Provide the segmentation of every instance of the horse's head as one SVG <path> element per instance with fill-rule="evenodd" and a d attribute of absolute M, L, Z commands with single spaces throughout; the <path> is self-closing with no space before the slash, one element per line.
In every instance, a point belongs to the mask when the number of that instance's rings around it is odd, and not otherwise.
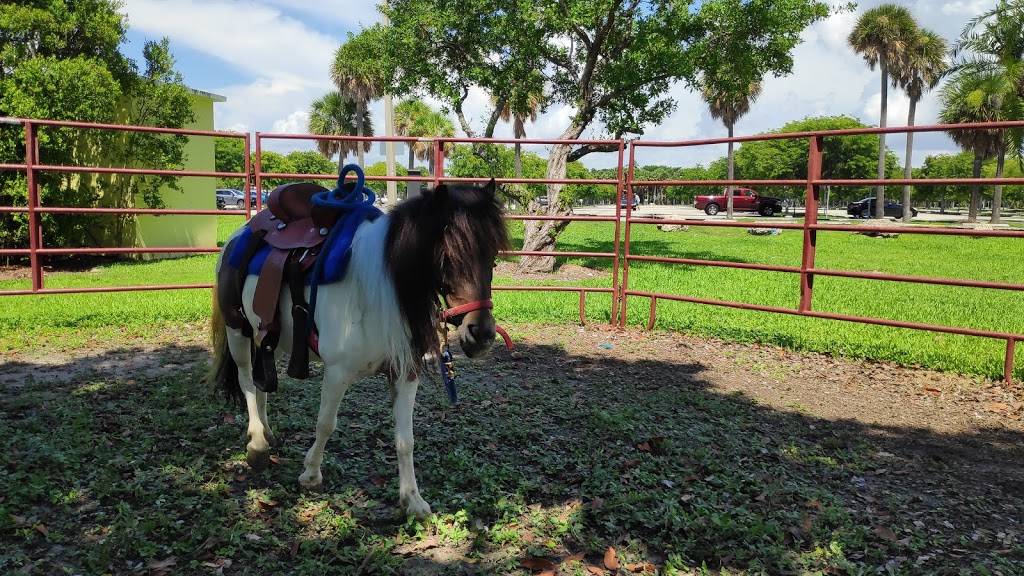
<path fill-rule="evenodd" d="M 405 202 L 393 211 L 389 245 L 389 263 L 401 306 L 408 322 L 416 351 L 421 354 L 437 351 L 438 294 L 452 313 L 446 320 L 457 327 L 460 346 L 467 356 L 474 357 L 487 351 L 495 339 L 496 325 L 489 306 L 493 270 L 498 252 L 508 247 L 508 241 L 500 201 L 496 198 L 496 183 L 492 180 L 484 185 L 463 184 L 441 185 L 414 199 Z"/>
<path fill-rule="evenodd" d="M 440 186 L 429 194 L 434 202 L 447 205 L 445 224 L 438 252 L 440 280 L 440 292 L 448 308 L 447 321 L 457 326 L 460 346 L 467 356 L 475 357 L 488 350 L 495 339 L 496 325 L 490 307 L 492 275 L 498 252 L 507 247 L 507 235 L 500 204 L 496 198 L 495 181 L 491 181 L 484 185 L 456 185 Z"/>

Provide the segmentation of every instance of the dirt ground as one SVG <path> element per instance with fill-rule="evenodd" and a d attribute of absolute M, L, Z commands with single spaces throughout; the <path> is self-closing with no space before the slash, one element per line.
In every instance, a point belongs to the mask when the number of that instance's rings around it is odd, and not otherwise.
<path fill-rule="evenodd" d="M 386 539 L 380 569 L 410 574 L 540 572 L 611 574 L 631 572 L 702 573 L 700 566 L 750 573 L 1024 573 L 1024 388 L 961 376 L 672 334 L 615 330 L 601 325 L 587 326 L 510 326 L 518 347 L 512 354 L 500 349 L 487 360 L 458 359 L 463 403 L 448 408 L 438 385 L 425 381 L 417 411 L 417 464 L 426 494 L 464 536 L 452 536 L 441 521 L 414 537 L 370 512 L 351 512 L 372 536 Z M 44 382 L 50 390 L 107 380 L 132 387 L 201 373 L 208 357 L 202 326 L 185 326 L 131 347 L 102 341 L 75 352 L 43 347 L 0 358 L 0 414 L 16 421 L 33 417 L 27 400 Z M 373 496 L 391 477 L 358 459 L 367 445 L 385 446 L 378 425 L 360 425 L 361 419 L 381 416 L 376 386 L 356 386 L 338 421 L 344 440 L 332 440 L 327 451 L 343 464 L 324 471 L 340 485 L 363 485 Z M 287 491 L 274 496 L 274 507 L 294 496 L 292 476 L 311 435 L 317 395 L 314 386 L 306 386 L 299 400 L 295 382 L 286 380 L 279 395 L 290 418 L 277 433 L 292 440 L 280 454 L 288 469 Z M 52 563 L 29 564 L 28 573 L 45 573 L 60 566 L 81 566 L 80 542 L 70 535 L 56 553 L 31 532 L 20 546 L 26 555 L 45 553 Z M 45 503 L 22 509 L 14 496 L 0 502 L 20 523 L 59 526 Z M 264 560 L 242 543 L 220 573 Z M 235 431 L 222 436 L 237 453 L 239 421 L 217 416 L 214 425 Z M 369 574 L 378 557 L 362 551 L 356 561 Z M 289 537 L 284 527 L 271 523 L 267 529 L 281 539 Z M 505 509 L 508 498 L 521 502 L 513 513 Z M 69 534 L 86 528 L 66 519 Z M 376 500 L 391 501 L 394 495 L 382 490 Z M 246 478 L 236 466 L 225 474 Z"/>

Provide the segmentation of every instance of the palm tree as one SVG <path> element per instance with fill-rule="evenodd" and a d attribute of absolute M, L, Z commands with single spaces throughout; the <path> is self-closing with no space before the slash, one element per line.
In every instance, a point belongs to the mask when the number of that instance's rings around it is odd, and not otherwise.
<path fill-rule="evenodd" d="M 434 110 L 421 100 L 411 99 L 399 103 L 395 108 L 394 115 L 395 127 L 397 135 L 421 138 L 446 137 L 454 137 L 455 129 L 454 125 L 446 115 Z M 414 169 L 414 158 L 428 161 L 430 173 L 434 173 L 434 164 L 433 147 L 429 142 L 419 141 L 409 145 L 408 169 Z"/>
<path fill-rule="evenodd" d="M 514 138 L 518 140 L 526 137 L 525 125 L 527 120 L 531 123 L 536 122 L 538 115 L 544 104 L 544 97 L 542 93 L 532 92 L 522 95 L 522 98 L 512 97 L 506 99 L 499 113 L 499 117 L 504 123 L 512 122 Z M 515 142 L 514 173 L 516 178 L 522 178 L 521 143 Z M 498 101 L 492 94 L 491 101 L 493 106 L 497 106 Z"/>
<path fill-rule="evenodd" d="M 1018 120 L 1024 118 L 1024 34 L 1020 23 L 1024 20 L 1024 2 L 1001 0 L 995 8 L 969 21 L 953 49 L 954 56 L 967 54 L 956 65 L 956 69 L 976 73 L 988 73 L 1002 75 L 1005 93 L 1003 99 L 1003 120 Z M 1007 152 L 1011 154 L 1024 164 L 1024 129 L 1010 129 L 997 150 L 996 178 L 1002 178 Z M 993 193 L 991 223 L 996 224 L 1001 221 L 1002 185 L 995 185 Z"/>
<path fill-rule="evenodd" d="M 1005 120 L 1008 93 L 1012 93 L 1007 78 L 998 72 L 966 69 L 960 71 L 941 90 L 942 109 L 940 113 L 940 121 L 944 123 L 972 123 Z M 983 162 L 1005 150 L 1005 137 L 1003 131 L 998 129 L 950 130 L 948 135 L 962 148 L 974 153 L 973 178 L 980 178 Z M 968 222 L 977 222 L 980 200 L 980 186 L 972 183 Z"/>
<path fill-rule="evenodd" d="M 311 103 L 307 128 L 310 133 L 320 135 L 351 135 L 356 133 L 358 124 L 356 103 L 337 91 L 331 91 Z M 318 151 L 329 160 L 337 153 L 339 172 L 344 163 L 345 156 L 353 152 L 360 152 L 370 150 L 370 144 L 351 141 L 321 140 L 317 142 Z M 362 129 L 367 135 L 373 135 L 374 131 L 368 112 L 363 110 Z"/>
<path fill-rule="evenodd" d="M 371 39 L 364 39 L 364 35 L 355 36 L 350 34 L 347 42 L 336 51 L 335 58 L 330 71 L 331 77 L 341 93 L 356 103 L 356 136 L 366 136 L 364 119 L 369 102 L 380 97 L 383 93 L 383 74 L 378 68 L 379 63 L 365 56 L 370 52 L 360 43 Z M 363 148 L 357 149 L 359 165 L 364 166 Z"/>
<path fill-rule="evenodd" d="M 935 32 L 921 28 L 894 71 L 898 85 L 902 86 L 909 99 L 908 126 L 914 126 L 916 107 L 925 91 L 934 88 L 948 69 L 946 58 L 947 46 L 945 40 Z M 906 134 L 906 151 L 904 165 L 904 178 L 911 179 L 912 173 L 913 131 Z M 905 184 L 903 188 L 903 221 L 909 223 L 912 215 L 911 200 L 911 185 Z"/>
<path fill-rule="evenodd" d="M 889 74 L 889 66 L 900 62 L 916 35 L 917 26 L 908 9 L 894 4 L 883 4 L 864 12 L 847 39 L 853 50 L 862 56 L 872 70 L 878 65 L 881 73 L 881 97 L 879 126 L 884 128 L 887 123 L 887 92 L 890 81 Z M 878 180 L 885 179 L 885 161 L 886 157 L 885 134 L 879 134 Z M 875 218 L 884 218 L 884 185 L 878 185 L 876 195 Z"/>
<path fill-rule="evenodd" d="M 752 104 L 760 94 L 761 86 L 759 82 L 752 82 L 739 90 L 733 90 L 718 84 L 715 80 L 705 79 L 702 89 L 702 97 L 708 105 L 712 119 L 721 120 L 727 129 L 729 138 L 733 137 L 735 123 L 750 110 Z M 728 145 L 728 165 L 727 178 L 731 180 L 734 176 L 734 144 L 730 141 Z M 727 189 L 727 218 L 732 219 L 734 202 L 733 195 L 733 186 L 729 185 Z"/>

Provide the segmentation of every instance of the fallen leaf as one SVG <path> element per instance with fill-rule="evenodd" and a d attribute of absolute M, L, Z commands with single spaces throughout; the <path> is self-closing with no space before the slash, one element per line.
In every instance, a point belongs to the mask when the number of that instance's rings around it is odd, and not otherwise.
<path fill-rule="evenodd" d="M 650 453 L 651 451 L 651 447 L 649 443 L 645 441 L 636 445 L 637 449 L 641 451 L 641 452 Z"/>
<path fill-rule="evenodd" d="M 235 416 L 232 414 L 225 414 L 223 417 L 223 423 L 227 424 L 231 424 L 235 422 Z"/>
<path fill-rule="evenodd" d="M 604 555 L 603 562 L 605 567 L 610 570 L 617 570 L 620 566 L 615 548 L 613 547 L 608 547 Z"/>
<path fill-rule="evenodd" d="M 1000 402 L 990 402 L 986 404 L 986 409 L 991 412 L 1000 413 L 1006 413 L 1010 411 L 1010 405 Z"/>
<path fill-rule="evenodd" d="M 562 563 L 582 562 L 584 558 L 584 553 L 577 553 L 569 556 L 562 560 Z"/>
<path fill-rule="evenodd" d="M 275 455 L 271 455 L 269 459 L 271 463 L 277 465 L 281 463 L 281 459 L 277 456 Z"/>
<path fill-rule="evenodd" d="M 379 476 L 375 476 L 371 478 L 371 481 L 375 486 L 380 487 L 384 485 L 385 485 L 386 481 L 383 477 Z"/>
<path fill-rule="evenodd" d="M 891 542 L 896 542 L 898 539 L 898 537 L 894 531 L 887 527 L 879 526 L 874 529 L 874 534 L 881 538 Z"/>
<path fill-rule="evenodd" d="M 923 387 L 924 391 L 934 395 L 938 395 L 942 393 L 939 389 L 931 387 Z"/>
<path fill-rule="evenodd" d="M 555 570 L 545 570 L 541 572 L 540 571 L 539 576 L 555 576 L 556 574 Z"/>
<path fill-rule="evenodd" d="M 597 566 L 592 565 L 588 565 L 586 568 L 589 573 L 596 576 L 600 576 L 605 574 L 605 570 Z"/>
<path fill-rule="evenodd" d="M 259 506 L 262 510 L 268 510 L 278 506 L 278 502 L 271 500 L 261 500 L 257 502 Z"/>
<path fill-rule="evenodd" d="M 806 507 L 817 510 L 821 510 L 822 506 L 821 502 L 816 499 L 812 499 L 805 503 Z"/>
<path fill-rule="evenodd" d="M 48 536 L 49 532 L 48 528 L 43 524 L 36 524 L 32 528 L 45 537 Z"/>
<path fill-rule="evenodd" d="M 556 568 L 556 564 L 549 559 L 540 557 L 529 556 L 520 560 L 520 565 L 528 570 L 543 571 L 553 570 Z"/>
<path fill-rule="evenodd" d="M 176 565 L 177 561 L 176 557 L 172 556 L 162 560 L 151 560 L 146 567 L 154 576 L 160 576 L 167 573 Z"/>

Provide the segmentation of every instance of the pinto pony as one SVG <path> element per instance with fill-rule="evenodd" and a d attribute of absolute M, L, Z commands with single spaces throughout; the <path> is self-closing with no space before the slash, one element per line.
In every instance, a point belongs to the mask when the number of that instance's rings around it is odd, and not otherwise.
<path fill-rule="evenodd" d="M 420 494 L 414 471 L 412 414 L 420 374 L 426 367 L 426 358 L 438 355 L 442 322 L 457 324 L 459 345 L 469 358 L 486 353 L 494 340 L 497 326 L 490 310 L 492 272 L 497 254 L 508 245 L 507 234 L 493 179 L 486 185 L 440 185 L 400 204 L 388 214 L 359 225 L 351 245 L 351 258 L 345 275 L 340 281 L 319 286 L 313 321 L 319 330 L 318 354 L 324 365 L 315 441 L 306 454 L 299 484 L 308 489 L 322 484 L 321 466 L 326 442 L 336 428 L 337 410 L 348 387 L 361 378 L 383 372 L 390 382 L 399 473 L 399 500 L 408 515 L 429 516 L 430 508 Z M 250 339 L 242 331 L 227 326 L 215 301 L 212 326 L 214 349 L 214 379 L 230 399 L 244 399 L 248 412 L 247 462 L 255 469 L 265 468 L 275 439 L 267 418 L 267 394 L 254 386 Z M 278 316 L 283 328 L 276 352 L 277 358 L 306 343 L 292 343 L 291 299 L 287 289 L 280 294 Z M 257 276 L 249 275 L 242 286 L 242 308 L 255 331 L 260 321 L 252 309 Z M 224 265 L 222 252 L 217 269 Z"/>

